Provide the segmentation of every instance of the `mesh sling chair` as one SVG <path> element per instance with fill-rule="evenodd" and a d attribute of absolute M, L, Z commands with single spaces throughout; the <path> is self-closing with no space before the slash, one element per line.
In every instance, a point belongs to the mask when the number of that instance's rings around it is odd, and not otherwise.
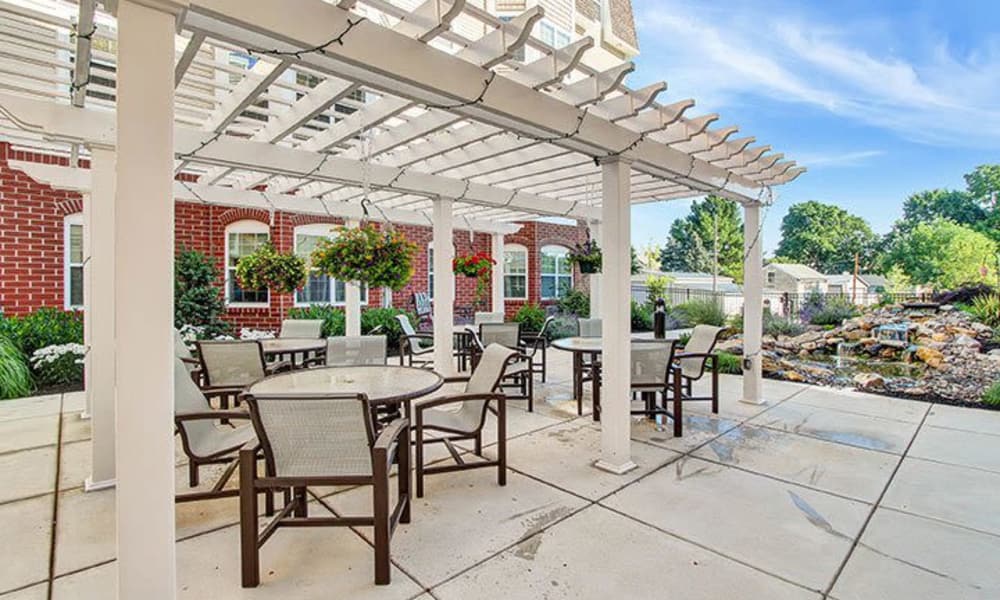
<path fill-rule="evenodd" d="M 540 330 L 536 333 L 521 333 L 521 350 L 529 359 L 531 365 L 532 373 L 541 375 L 541 381 L 545 383 L 547 375 L 547 358 L 546 353 L 548 345 L 548 329 L 551 323 L 555 321 L 555 316 L 548 316 L 545 320 Z M 536 357 L 541 360 L 536 362 Z"/>
<path fill-rule="evenodd" d="M 202 371 L 203 383 L 202 391 L 219 397 L 222 409 L 228 408 L 230 399 L 236 404 L 245 387 L 271 374 L 290 369 L 291 365 L 286 362 L 266 363 L 261 344 L 257 341 L 248 340 L 228 341 L 196 341 Z"/>
<path fill-rule="evenodd" d="M 202 382 L 201 362 L 194 356 L 184 340 L 179 330 L 174 328 L 174 343 L 175 357 L 183 363 L 187 369 L 192 380 L 200 385 Z"/>
<path fill-rule="evenodd" d="M 377 436 L 371 409 L 364 394 L 326 395 L 245 396 L 264 457 L 264 475 L 258 475 L 255 454 L 248 450 L 240 450 L 240 510 L 242 577 L 242 587 L 256 587 L 259 583 L 259 550 L 276 530 L 283 527 L 334 526 L 374 526 L 375 584 L 390 584 L 390 540 L 397 524 L 410 522 L 410 427 L 407 419 L 399 419 L 384 427 Z M 330 485 L 367 485 L 373 487 L 373 513 L 369 516 L 337 516 L 309 517 L 306 487 Z M 259 529 L 257 493 L 284 491 L 288 502 L 263 529 Z M 398 493 L 395 505 L 390 511 L 389 471 L 394 462 L 398 462 Z"/>
<path fill-rule="evenodd" d="M 282 321 L 278 338 L 308 338 L 310 339 L 322 337 L 322 329 L 323 321 L 320 319 L 286 319 Z"/>
<path fill-rule="evenodd" d="M 179 357 L 175 362 L 175 396 L 174 417 L 175 429 L 181 438 L 182 448 L 189 461 L 189 485 L 193 488 L 199 486 L 199 470 L 202 465 L 215 464 L 229 464 L 210 491 L 178 494 L 174 497 L 178 503 L 239 495 L 239 491 L 235 489 L 225 490 L 225 486 L 238 465 L 238 451 L 245 447 L 256 453 L 257 441 L 253 428 L 249 422 L 237 427 L 218 427 L 215 423 L 221 419 L 248 420 L 250 415 L 241 411 L 222 411 L 212 409 L 208 398 L 195 384 L 185 363 Z M 268 510 L 272 506 L 269 497 Z"/>
<path fill-rule="evenodd" d="M 433 314 L 432 301 L 428 293 L 424 292 L 417 292 L 412 295 L 412 300 L 417 321 L 417 327 L 421 328 L 425 325 L 432 325 Z"/>
<path fill-rule="evenodd" d="M 494 466 L 498 467 L 498 485 L 506 485 L 506 396 L 497 390 L 508 366 L 519 357 L 516 350 L 492 343 L 483 352 L 471 376 L 446 379 L 446 382 L 467 381 L 463 393 L 428 400 L 415 405 L 416 485 L 416 497 L 423 497 L 423 479 L 425 474 L 439 473 Z M 498 433 L 497 460 L 465 463 L 453 445 L 453 441 L 474 440 L 474 453 L 482 458 L 482 433 L 490 403 L 497 402 L 496 410 Z M 443 443 L 454 460 L 455 464 L 425 467 L 423 461 L 424 444 Z M 458 411 L 439 410 L 440 406 L 459 405 Z M 442 435 L 428 439 L 423 436 L 426 431 Z"/>
<path fill-rule="evenodd" d="M 477 326 L 484 323 L 504 323 L 505 314 L 501 312 L 474 312 L 473 324 Z"/>
<path fill-rule="evenodd" d="M 630 357 L 631 369 L 630 388 L 633 393 L 639 393 L 645 405 L 643 409 L 630 411 L 634 415 L 644 415 L 652 417 L 663 415 L 673 420 L 675 437 L 682 436 L 682 406 L 680 390 L 680 378 L 671 376 L 671 370 L 676 371 L 680 369 L 673 364 L 676 342 L 672 340 L 632 340 L 630 348 Z M 672 410 L 667 410 L 668 398 L 671 398 Z M 657 404 L 657 393 L 661 396 L 662 404 Z"/>
<path fill-rule="evenodd" d="M 718 391 L 718 362 L 717 355 L 713 353 L 714 348 L 725 332 L 726 328 L 707 325 L 696 325 L 693 330 L 690 338 L 682 350 L 674 355 L 679 368 L 672 371 L 672 377 L 676 377 L 681 385 L 682 401 L 710 401 L 712 413 L 718 413 L 719 396 Z M 705 373 L 707 367 L 711 373 L 711 391 L 709 396 L 694 396 L 692 392 L 693 382 L 699 380 Z"/>
<path fill-rule="evenodd" d="M 310 359 L 305 362 L 303 366 L 313 366 L 317 365 L 328 366 L 379 365 L 386 365 L 387 355 L 387 340 L 385 335 L 366 335 L 362 336 L 340 336 L 327 338 L 327 346 L 322 356 Z"/>
<path fill-rule="evenodd" d="M 423 346 L 421 342 L 433 343 L 433 335 L 429 333 L 417 333 L 414 329 L 406 315 L 401 314 L 395 316 L 400 326 L 402 333 L 399 339 L 399 355 L 400 365 L 418 366 L 428 368 L 433 365 L 433 354 L 434 350 L 432 345 Z"/>
<path fill-rule="evenodd" d="M 578 415 L 583 415 L 583 390 L 586 383 L 599 376 L 600 362 L 597 355 L 574 354 L 574 395 L 577 400 L 577 409 Z M 602 336 L 602 320 L 598 318 L 579 318 L 578 323 L 578 335 L 581 337 L 594 338 Z M 594 415 L 598 414 L 599 406 L 594 406 Z"/>
<path fill-rule="evenodd" d="M 474 371 L 477 367 L 478 362 L 487 347 L 496 344 L 517 351 L 516 360 L 508 364 L 500 384 L 502 389 L 517 388 L 518 395 L 507 395 L 508 400 L 528 400 L 528 411 L 533 413 L 533 398 L 534 390 L 531 358 L 522 351 L 521 338 L 521 323 L 486 323 L 480 325 L 478 334 L 472 329 L 466 328 L 470 331 L 472 342 L 472 366 Z"/>

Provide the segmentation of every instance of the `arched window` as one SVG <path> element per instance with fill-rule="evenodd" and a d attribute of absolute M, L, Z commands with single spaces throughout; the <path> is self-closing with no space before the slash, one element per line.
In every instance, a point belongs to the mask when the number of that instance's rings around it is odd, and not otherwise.
<path fill-rule="evenodd" d="M 555 245 L 548 245 L 541 248 L 541 299 L 558 299 L 566 295 L 573 288 L 572 266 L 568 260 L 569 249 Z"/>
<path fill-rule="evenodd" d="M 226 229 L 225 275 L 226 283 L 226 301 L 228 305 L 243 306 L 266 306 L 269 302 L 269 293 L 267 289 L 255 290 L 245 290 L 240 287 L 235 276 L 236 266 L 240 258 L 252 253 L 269 240 L 270 236 L 270 230 L 267 224 L 254 220 L 244 220 L 231 223 Z"/>
<path fill-rule="evenodd" d="M 344 282 L 336 280 L 311 268 L 306 286 L 302 289 L 295 292 L 295 305 L 303 306 L 323 304 L 343 305 L 346 301 L 346 287 Z M 296 227 L 294 231 L 294 252 L 305 260 L 308 265 L 312 252 L 323 238 L 334 238 L 336 226 L 330 224 L 311 224 Z M 361 304 L 368 304 L 367 291 L 366 286 L 361 286 Z"/>
<path fill-rule="evenodd" d="M 83 308 L 84 300 L 84 248 L 83 244 L 84 236 L 83 217 L 82 213 L 74 213 L 64 217 L 64 305 L 67 310 L 77 310 Z"/>
<path fill-rule="evenodd" d="M 528 299 L 528 252 L 526 247 L 515 244 L 505 245 L 503 254 L 504 266 L 503 272 L 504 276 L 504 294 L 506 299 L 523 300 Z"/>

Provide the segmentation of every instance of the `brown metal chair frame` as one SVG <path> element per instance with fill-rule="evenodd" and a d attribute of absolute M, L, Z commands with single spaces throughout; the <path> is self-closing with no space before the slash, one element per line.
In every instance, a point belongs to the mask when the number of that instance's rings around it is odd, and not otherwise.
<path fill-rule="evenodd" d="M 489 394 L 455 394 L 434 399 L 414 405 L 415 431 L 415 442 L 416 497 L 421 498 L 424 492 L 423 475 L 497 466 L 498 470 L 498 485 L 505 486 L 507 465 L 506 456 L 506 395 L 501 393 Z M 475 433 L 471 433 L 442 427 L 424 425 L 424 412 L 428 409 L 460 402 L 485 400 L 480 421 Z M 487 411 L 492 411 L 490 403 L 496 401 L 497 431 L 497 459 L 471 463 L 465 462 L 452 443 L 457 441 L 474 440 L 474 454 L 483 459 L 482 430 L 485 424 Z M 424 466 L 424 444 L 443 443 L 456 464 L 434 466 Z M 499 388 L 507 366 L 513 361 L 519 360 L 519 355 L 514 353 L 505 361 L 504 367 L 493 386 L 494 392 Z M 424 430 L 444 433 L 449 435 L 428 440 L 423 437 Z M 445 383 L 454 383 L 468 381 L 469 376 L 445 378 Z"/>
<path fill-rule="evenodd" d="M 675 361 L 691 358 L 702 358 L 701 368 L 697 377 L 688 377 L 683 375 L 679 366 L 671 372 L 672 378 L 672 384 L 675 389 L 680 382 L 681 402 L 707 401 L 711 403 L 711 411 L 714 415 L 719 413 L 718 375 L 718 358 L 717 353 L 713 352 L 715 346 L 727 331 L 726 329 L 720 329 L 717 333 L 709 351 L 704 353 L 688 353 L 682 351 L 674 354 Z M 693 396 L 692 387 L 693 382 L 699 380 L 705 373 L 707 367 L 711 372 L 711 392 L 709 396 Z"/>
<path fill-rule="evenodd" d="M 202 392 L 208 397 L 218 398 L 221 410 L 228 410 L 230 406 L 230 400 L 232 400 L 232 406 L 239 406 L 240 398 L 246 386 L 214 386 L 211 381 L 210 373 L 205 363 L 201 348 L 202 342 L 197 340 L 196 344 L 200 371 L 200 381 L 196 380 L 200 385 Z M 291 363 L 283 361 L 268 363 L 265 358 L 262 344 L 256 342 L 261 364 L 265 375 L 270 375 L 293 369 Z M 229 421 L 223 420 L 224 424 Z"/>
<path fill-rule="evenodd" d="M 670 344 L 670 354 L 664 374 L 662 383 L 654 384 L 631 384 L 631 392 L 639 394 L 645 405 L 644 409 L 631 410 L 631 415 L 643 415 L 654 418 L 658 415 L 665 415 L 673 421 L 673 437 L 681 437 L 683 429 L 683 418 L 681 384 L 680 379 L 677 375 L 680 371 L 679 367 L 674 364 L 674 357 L 677 343 L 657 340 L 644 340 L 642 341 L 633 341 L 632 344 Z M 657 392 L 662 397 L 662 404 L 657 404 Z M 668 397 L 672 405 L 672 410 L 667 409 Z"/>
<path fill-rule="evenodd" d="M 546 383 L 547 371 L 547 358 L 546 354 L 549 341 L 547 334 L 547 330 L 550 324 L 555 320 L 555 316 L 548 316 L 545 320 L 541 329 L 536 333 L 525 333 L 521 335 L 522 346 L 521 352 L 530 358 L 530 362 L 532 374 L 540 374 L 542 383 Z M 540 355 L 541 361 L 536 363 L 534 359 Z"/>
<path fill-rule="evenodd" d="M 411 485 L 410 426 L 407 418 L 398 419 L 383 428 L 377 437 L 367 397 L 363 394 L 329 394 L 315 396 L 315 400 L 355 398 L 364 405 L 367 432 L 372 454 L 372 476 L 284 477 L 276 476 L 274 459 L 268 438 L 255 407 L 256 397 L 245 396 L 264 456 L 265 476 L 258 476 L 256 464 L 256 452 L 242 449 L 239 455 L 242 586 L 246 588 L 259 586 L 259 549 L 281 527 L 345 526 L 350 527 L 372 526 L 374 530 L 375 570 L 375 585 L 388 585 L 391 579 L 390 542 L 397 525 L 409 523 L 411 519 L 410 489 Z M 307 486 L 371 485 L 373 489 L 373 516 L 313 517 L 308 516 Z M 284 491 L 287 503 L 263 529 L 259 531 L 257 494 L 263 491 L 272 493 L 278 490 Z M 394 462 L 398 463 L 398 489 L 396 506 L 390 511 L 389 471 Z M 260 398 L 279 399 L 283 396 L 260 396 Z M 296 395 L 295 399 L 308 399 L 308 396 Z"/>
<path fill-rule="evenodd" d="M 527 412 L 533 412 L 534 379 L 534 371 L 532 367 L 531 356 L 524 353 L 520 347 L 510 348 L 517 352 L 509 362 L 525 361 L 529 364 L 524 370 L 503 375 L 498 386 L 504 391 L 508 400 L 527 400 Z M 478 333 L 475 329 L 467 327 L 473 343 L 469 349 L 471 353 L 471 366 L 473 370 L 477 368 L 480 356 L 486 349 L 481 337 L 482 325 L 480 325 Z M 511 389 L 517 389 L 517 395 L 510 395 L 505 391 Z M 522 334 L 518 333 L 519 340 Z"/>

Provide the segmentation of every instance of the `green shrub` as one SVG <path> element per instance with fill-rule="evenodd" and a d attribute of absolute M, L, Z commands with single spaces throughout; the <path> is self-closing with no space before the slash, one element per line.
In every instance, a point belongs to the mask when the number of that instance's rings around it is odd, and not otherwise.
<path fill-rule="evenodd" d="M 514 317 L 515 322 L 521 323 L 523 332 L 536 332 L 540 331 L 546 318 L 546 314 L 544 309 L 536 303 L 528 303 L 521 307 L 517 312 Z"/>
<path fill-rule="evenodd" d="M 827 299 L 823 305 L 815 312 L 810 315 L 809 322 L 814 325 L 829 326 L 840 326 L 844 320 L 858 316 L 858 309 L 847 299 L 839 296 L 835 296 Z"/>
<path fill-rule="evenodd" d="M 551 340 L 572 337 L 578 335 L 579 326 L 575 317 L 564 315 L 562 316 L 557 316 L 550 325 L 547 337 Z"/>
<path fill-rule="evenodd" d="M 84 368 L 83 360 L 85 353 L 85 347 L 81 344 L 71 343 L 45 347 L 35 351 L 30 360 L 31 367 L 39 384 L 46 386 L 83 384 Z"/>
<path fill-rule="evenodd" d="M 684 303 L 677 306 L 677 312 L 685 326 L 692 327 L 696 325 L 703 324 L 719 327 L 725 326 L 727 317 L 720 303 L 712 299 L 704 299 L 700 300 L 692 300 Z"/>
<path fill-rule="evenodd" d="M 993 328 L 1000 327 L 1000 294 L 994 293 L 993 294 L 981 295 L 974 298 L 967 310 L 977 319 L 984 324 Z"/>
<path fill-rule="evenodd" d="M 671 280 L 668 276 L 661 276 L 651 275 L 646 279 L 646 283 L 649 303 L 653 304 L 658 299 L 662 299 L 666 297 L 666 293 Z"/>
<path fill-rule="evenodd" d="M 738 355 L 727 352 L 718 352 L 717 355 L 719 373 L 728 374 L 742 374 L 742 357 Z"/>
<path fill-rule="evenodd" d="M 805 332 L 805 326 L 791 318 L 773 315 L 769 312 L 764 313 L 764 333 L 774 337 L 781 335 L 792 337 L 797 336 Z"/>
<path fill-rule="evenodd" d="M 288 314 L 288 318 L 293 319 L 302 319 L 323 320 L 323 325 L 320 332 L 323 337 L 328 337 L 341 336 L 345 335 L 346 327 L 345 312 L 340 308 L 334 307 L 330 305 L 313 305 L 306 307 L 296 307 L 289 310 Z"/>
<path fill-rule="evenodd" d="M 650 331 L 653 327 L 653 308 L 649 305 L 644 303 L 640 304 L 633 299 L 631 301 L 631 327 L 632 331 Z"/>
<path fill-rule="evenodd" d="M 388 348 L 391 349 L 398 348 L 399 339 L 403 333 L 396 316 L 402 314 L 407 316 L 411 323 L 415 322 L 415 315 L 403 309 L 389 308 L 370 308 L 362 311 L 361 316 L 361 330 L 363 334 L 367 334 L 377 327 L 382 326 L 380 333 L 386 335 Z"/>
<path fill-rule="evenodd" d="M 69 312 L 53 308 L 42 308 L 26 316 L 3 318 L 0 324 L 0 335 L 7 337 L 16 344 L 25 357 L 31 356 L 39 349 L 50 346 L 74 343 L 83 344 L 83 328 L 82 313 Z"/>
<path fill-rule="evenodd" d="M 680 348 L 684 348 L 687 345 L 691 338 L 691 333 L 682 333 L 678 338 L 677 344 Z"/>
<path fill-rule="evenodd" d="M 1000 380 L 990 386 L 984 393 L 980 401 L 987 405 L 1000 407 Z"/>
<path fill-rule="evenodd" d="M 574 315 L 580 318 L 589 318 L 590 314 L 590 295 L 577 289 L 571 289 L 558 301 L 558 307 L 560 312 L 567 315 Z"/>
<path fill-rule="evenodd" d="M 225 309 L 222 290 L 215 286 L 221 274 L 212 259 L 200 252 L 181 248 L 175 259 L 175 327 L 180 329 L 186 326 L 201 328 L 201 336 L 208 339 L 221 335 L 229 334 L 231 327 L 221 319 Z"/>
<path fill-rule="evenodd" d="M 0 336 L 0 399 L 20 398 L 29 395 L 34 389 L 34 383 L 24 354 L 13 340 L 5 336 Z"/>

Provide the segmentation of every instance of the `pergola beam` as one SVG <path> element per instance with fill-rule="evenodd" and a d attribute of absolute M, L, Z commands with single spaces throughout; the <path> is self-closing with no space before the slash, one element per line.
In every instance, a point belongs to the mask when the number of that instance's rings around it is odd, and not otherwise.
<path fill-rule="evenodd" d="M 94 18 L 95 12 L 95 0 L 79 0 L 79 15 L 76 27 L 76 43 L 74 59 L 73 78 L 71 102 L 74 106 L 80 107 L 84 106 L 86 95 L 86 88 L 89 83 L 92 41 L 91 37 L 96 30 Z"/>

